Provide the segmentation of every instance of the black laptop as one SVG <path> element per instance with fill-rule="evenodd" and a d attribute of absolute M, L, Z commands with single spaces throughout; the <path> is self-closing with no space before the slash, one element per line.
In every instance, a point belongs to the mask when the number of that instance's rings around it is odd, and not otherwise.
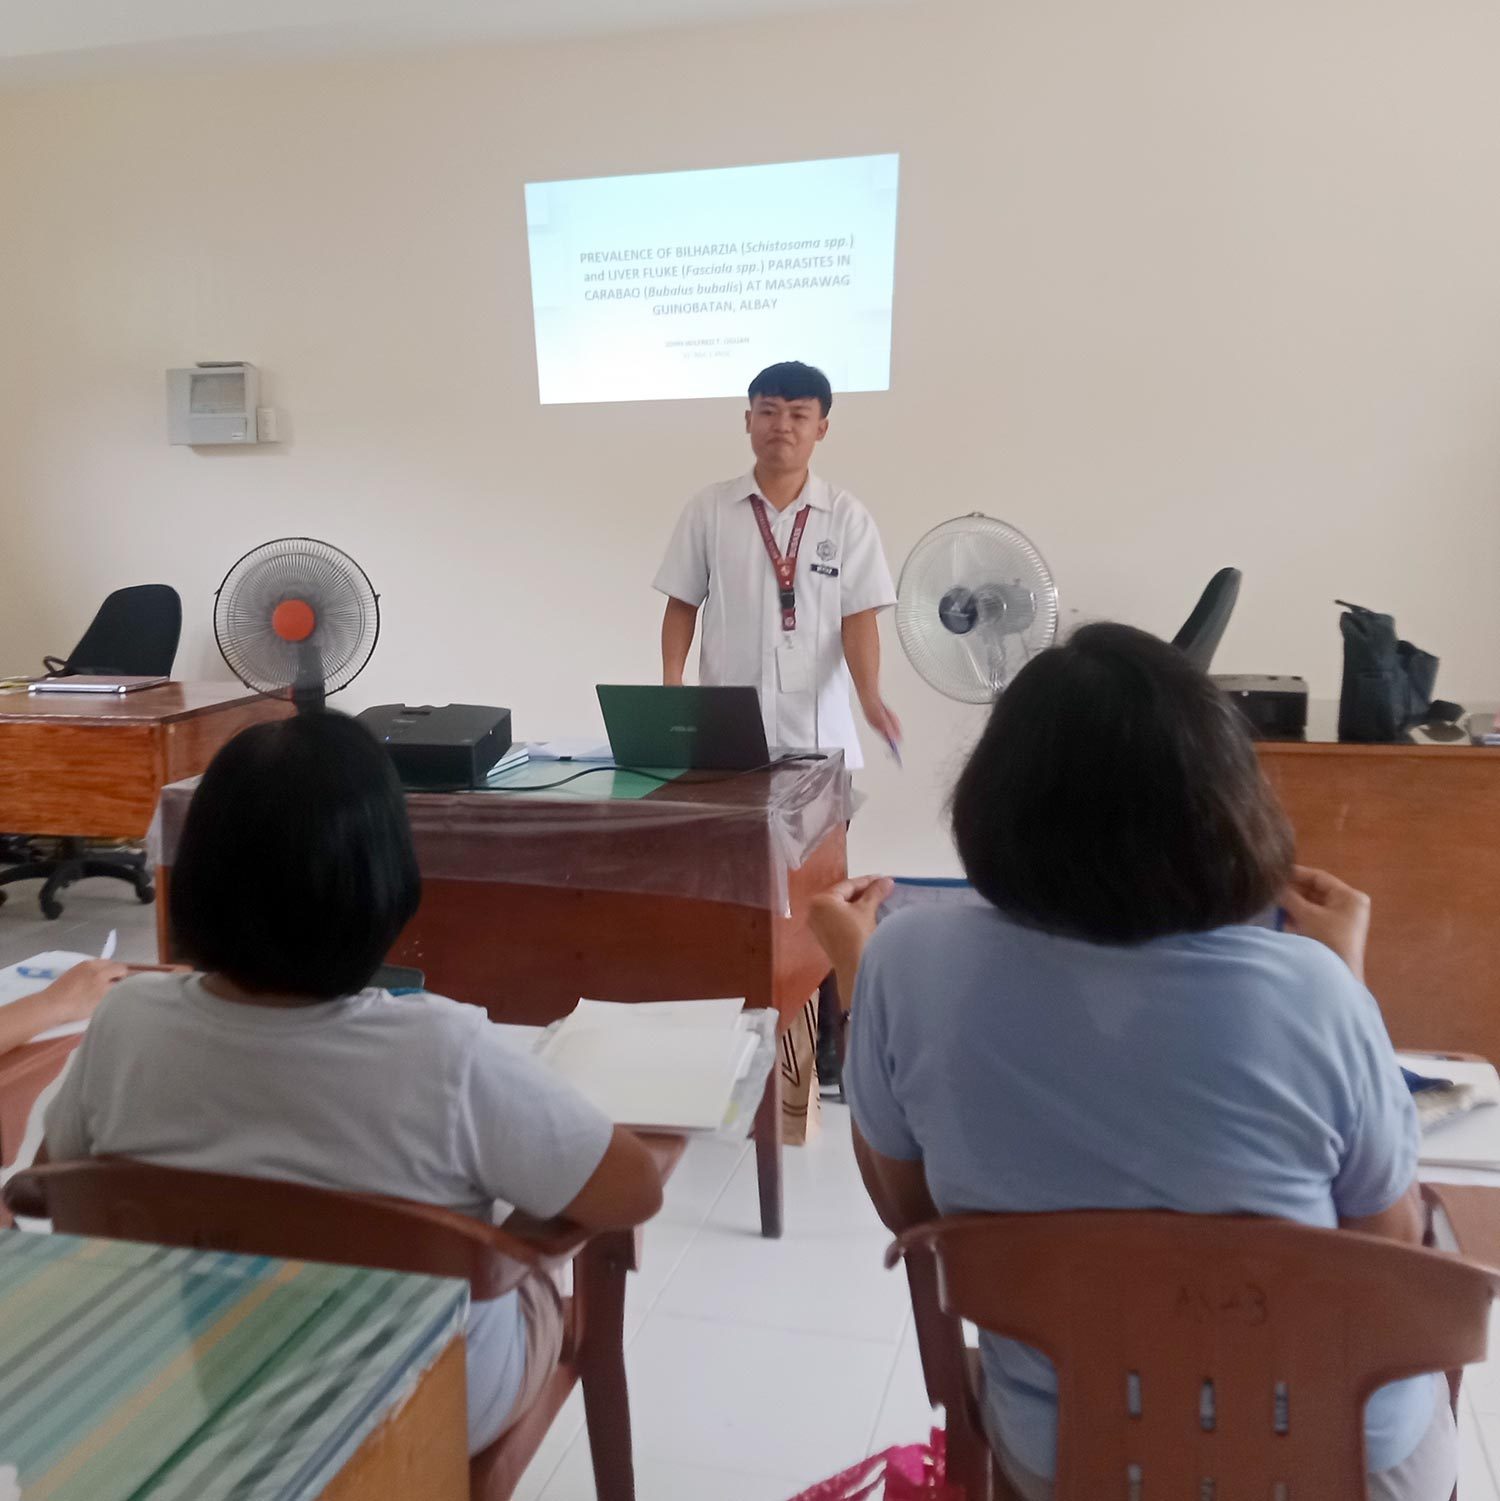
<path fill-rule="evenodd" d="M 598 685 L 597 692 L 613 757 L 618 765 L 644 768 L 743 771 L 766 766 L 771 761 L 757 690 L 749 686 L 662 686 Z"/>

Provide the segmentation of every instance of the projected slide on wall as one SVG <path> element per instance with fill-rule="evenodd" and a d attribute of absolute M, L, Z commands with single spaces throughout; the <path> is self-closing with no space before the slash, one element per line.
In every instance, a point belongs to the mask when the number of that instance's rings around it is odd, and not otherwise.
<path fill-rule="evenodd" d="M 807 162 L 528 184 L 526 198 L 540 400 L 544 404 L 743 395 L 752 375 L 771 362 L 797 358 L 824 368 L 836 391 L 869 391 L 889 388 L 898 170 L 898 156 L 891 154 Z"/>

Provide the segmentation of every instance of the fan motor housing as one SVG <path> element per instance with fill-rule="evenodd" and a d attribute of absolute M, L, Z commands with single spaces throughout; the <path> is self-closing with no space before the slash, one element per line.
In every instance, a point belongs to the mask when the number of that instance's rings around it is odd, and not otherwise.
<path fill-rule="evenodd" d="M 482 787 L 490 770 L 511 747 L 511 710 L 492 706 L 453 704 L 437 707 L 388 704 L 365 709 L 357 718 L 386 746 L 403 786 L 413 790 Z"/>
<path fill-rule="evenodd" d="M 920 537 L 901 570 L 895 619 L 898 638 L 914 668 L 934 688 L 959 702 L 992 703 L 1026 662 L 1055 642 L 1058 625 L 1058 594 L 1050 572 L 1034 544 L 1014 527 L 978 512 L 939 524 Z"/>

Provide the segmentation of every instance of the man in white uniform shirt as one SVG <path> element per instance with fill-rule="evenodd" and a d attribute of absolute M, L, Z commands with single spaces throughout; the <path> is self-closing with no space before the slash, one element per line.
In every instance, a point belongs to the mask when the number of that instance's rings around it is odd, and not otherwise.
<path fill-rule="evenodd" d="M 763 370 L 750 385 L 746 427 L 756 461 L 751 473 L 701 490 L 684 508 L 653 586 L 668 597 L 661 632 L 663 681 L 681 685 L 700 610 L 704 611 L 700 677 L 704 685 L 748 685 L 758 688 L 768 743 L 774 748 L 843 750 L 847 767 L 864 765 L 848 696 L 851 677 L 866 720 L 895 752 L 901 737 L 900 723 L 881 697 L 878 612 L 895 604 L 895 591 L 873 518 L 855 496 L 810 473 L 812 451 L 826 434 L 833 393 L 823 372 L 797 361 Z"/>

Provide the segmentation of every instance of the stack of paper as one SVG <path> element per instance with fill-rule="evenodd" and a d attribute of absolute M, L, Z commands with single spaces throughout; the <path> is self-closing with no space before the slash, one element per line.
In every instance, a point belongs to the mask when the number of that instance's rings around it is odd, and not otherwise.
<path fill-rule="evenodd" d="M 1441 1120 L 1424 1130 L 1419 1159 L 1422 1165 L 1500 1170 L 1500 1108 L 1500 1075 L 1489 1062 L 1452 1060 L 1430 1055 L 1401 1053 L 1397 1056 L 1402 1066 L 1429 1077 L 1438 1077 L 1473 1089 L 1475 1108 L 1464 1114 Z"/>
<path fill-rule="evenodd" d="M 742 1022 L 743 999 L 639 1003 L 605 1003 L 585 999 L 544 1041 L 537 1055 L 619 1125 L 681 1132 L 711 1132 L 723 1125 L 736 1082 L 751 1065 L 758 1039 Z"/>
<path fill-rule="evenodd" d="M 531 757 L 537 760 L 609 764 L 614 760 L 609 743 L 594 738 L 574 737 L 531 743 L 528 747 Z"/>
<path fill-rule="evenodd" d="M 529 752 L 527 746 L 518 744 L 513 746 L 486 772 L 486 780 L 491 781 L 529 760 Z"/>

